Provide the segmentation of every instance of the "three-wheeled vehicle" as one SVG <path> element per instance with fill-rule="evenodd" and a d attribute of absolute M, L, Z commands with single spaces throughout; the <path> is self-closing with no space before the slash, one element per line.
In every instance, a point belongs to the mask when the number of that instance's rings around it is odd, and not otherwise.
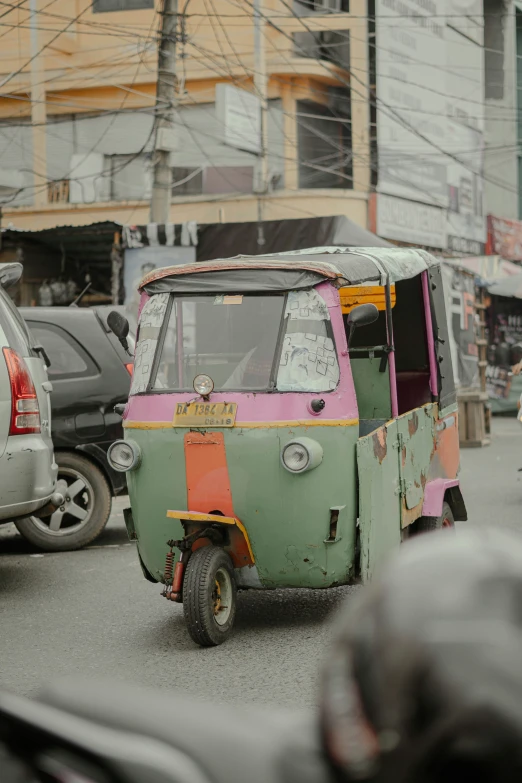
<path fill-rule="evenodd" d="M 183 604 L 189 632 L 198 645 L 209 646 L 224 642 L 234 623 L 237 588 L 326 588 L 369 578 L 385 554 L 409 535 L 467 519 L 459 484 L 459 446 L 456 399 L 439 261 L 426 252 L 411 249 L 317 248 L 291 253 L 184 264 L 154 271 L 142 280 L 139 326 L 130 398 L 123 414 L 125 439 L 110 446 L 109 459 L 116 470 L 126 471 L 131 504 L 125 518 L 130 538 L 136 541 L 145 578 L 164 584 L 164 597 Z M 125 340 L 125 322 L 113 328 Z"/>

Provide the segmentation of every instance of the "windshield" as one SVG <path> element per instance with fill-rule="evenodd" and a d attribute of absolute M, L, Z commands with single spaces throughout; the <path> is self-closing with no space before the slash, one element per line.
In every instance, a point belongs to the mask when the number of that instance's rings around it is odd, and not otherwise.
<path fill-rule="evenodd" d="M 140 319 L 139 336 L 131 394 L 147 391 L 192 391 L 195 375 L 204 374 L 211 376 L 216 391 L 265 391 L 269 390 L 323 392 L 335 388 L 339 379 L 339 370 L 327 307 L 318 293 L 314 289 L 275 295 L 224 295 L 184 296 L 155 295 L 146 302 Z M 166 327 L 162 330 L 161 325 L 166 319 Z"/>

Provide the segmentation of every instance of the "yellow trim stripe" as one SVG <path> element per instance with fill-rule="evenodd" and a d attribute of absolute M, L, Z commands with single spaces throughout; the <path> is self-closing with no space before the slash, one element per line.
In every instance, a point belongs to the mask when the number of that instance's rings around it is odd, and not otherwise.
<path fill-rule="evenodd" d="M 228 429 L 260 429 L 287 428 L 320 426 L 324 427 L 355 426 L 359 424 L 359 419 L 346 419 L 342 420 L 304 420 L 261 422 L 237 422 L 233 428 L 225 428 Z M 164 429 L 174 429 L 172 422 L 168 421 L 151 422 L 129 421 L 123 421 L 123 427 L 129 429 L 149 430 Z M 193 425 L 190 427 L 176 427 L 176 429 L 219 429 L 219 427 L 215 428 L 204 425 L 199 426 Z"/>
<path fill-rule="evenodd" d="M 166 516 L 169 518 L 203 523 L 208 522 L 222 524 L 235 525 L 243 533 L 249 552 L 252 562 L 255 563 L 254 555 L 252 550 L 247 531 L 242 523 L 238 518 L 195 512 L 176 511 L 168 510 Z"/>

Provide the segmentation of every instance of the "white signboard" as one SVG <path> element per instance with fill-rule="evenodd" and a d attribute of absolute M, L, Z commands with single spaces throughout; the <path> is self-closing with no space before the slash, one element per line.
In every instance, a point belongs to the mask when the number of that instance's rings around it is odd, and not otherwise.
<path fill-rule="evenodd" d="M 468 239 L 475 252 L 481 252 L 479 245 L 485 241 L 485 223 L 482 213 L 483 120 L 482 113 L 483 83 L 483 33 L 482 0 L 382 0 L 376 0 L 377 126 L 379 158 L 378 192 L 436 208 L 438 213 L 428 210 L 421 214 L 430 215 L 433 226 L 440 220 L 439 212 L 444 210 L 448 224 L 443 231 L 446 238 L 453 237 L 456 245 Z M 382 236 L 412 242 L 411 220 L 402 229 L 398 226 Z M 428 235 L 438 234 L 440 242 L 441 232 L 429 229 Z M 466 38 L 457 30 L 466 27 Z M 392 201 L 379 199 L 381 206 Z M 407 208 L 407 214 L 413 216 L 412 208 Z M 430 246 L 441 247 L 438 241 Z"/>
<path fill-rule="evenodd" d="M 377 194 L 377 234 L 387 238 L 435 248 L 446 248 L 446 211 L 437 207 L 382 194 Z"/>
<path fill-rule="evenodd" d="M 138 247 L 125 250 L 124 269 L 123 280 L 125 292 L 124 304 L 132 320 L 136 322 L 140 298 L 138 286 L 144 276 L 157 268 L 185 263 L 191 263 L 196 261 L 196 247 L 188 247 L 157 245 L 153 246 Z"/>
<path fill-rule="evenodd" d="M 259 99 L 256 95 L 228 84 L 216 84 L 216 91 L 215 96 L 217 117 L 223 130 L 223 139 L 224 143 L 235 148 L 259 154 L 261 150 L 261 104 Z"/>

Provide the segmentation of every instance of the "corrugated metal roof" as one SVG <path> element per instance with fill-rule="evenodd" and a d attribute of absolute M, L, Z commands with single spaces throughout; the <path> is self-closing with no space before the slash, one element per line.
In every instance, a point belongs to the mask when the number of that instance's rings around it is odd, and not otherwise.
<path fill-rule="evenodd" d="M 82 226 L 62 226 L 34 231 L 20 230 L 12 228 L 2 229 L 2 241 L 11 239 L 15 242 L 25 239 L 34 243 L 38 243 L 55 250 L 59 253 L 65 252 L 66 256 L 71 256 L 84 263 L 107 266 L 110 262 L 110 256 L 115 233 L 121 229 L 121 225 L 113 221 L 106 221 Z"/>

